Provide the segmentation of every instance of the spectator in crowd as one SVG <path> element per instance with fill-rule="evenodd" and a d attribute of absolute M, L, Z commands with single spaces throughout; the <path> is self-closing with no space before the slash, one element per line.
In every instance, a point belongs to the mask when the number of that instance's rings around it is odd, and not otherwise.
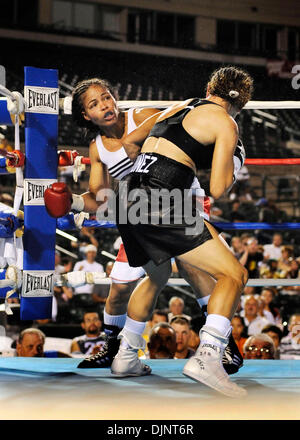
<path fill-rule="evenodd" d="M 238 348 L 241 355 L 243 356 L 243 348 L 247 338 L 245 337 L 246 329 L 245 323 L 243 318 L 242 317 L 238 315 L 234 315 L 231 322 L 232 328 L 232 335 Z"/>
<path fill-rule="evenodd" d="M 262 264 L 259 271 L 260 278 L 276 278 L 280 279 L 288 277 L 287 276 L 288 272 L 280 269 L 278 268 L 279 261 L 274 259 L 271 259 L 266 262 Z"/>
<path fill-rule="evenodd" d="M 146 327 L 149 329 L 148 333 L 149 335 L 153 327 L 157 324 L 161 322 L 168 322 L 168 316 L 167 312 L 164 311 L 159 309 L 155 309 L 153 312 L 151 317 L 149 321 L 148 322 Z"/>
<path fill-rule="evenodd" d="M 73 263 L 71 259 L 67 257 L 63 257 L 61 260 L 62 264 L 64 267 L 64 273 L 68 273 L 68 272 L 72 271 L 73 265 Z"/>
<path fill-rule="evenodd" d="M 65 272 L 65 268 L 61 263 L 61 254 L 60 252 L 56 250 L 55 253 L 55 268 L 54 270 L 56 275 L 59 275 Z"/>
<path fill-rule="evenodd" d="M 83 322 L 82 320 L 81 326 L 86 333 L 73 339 L 71 346 L 71 353 L 81 354 L 88 355 L 95 354 L 99 352 L 105 343 L 106 339 L 105 333 L 101 331 L 102 323 L 97 312 L 86 312 L 83 317 Z"/>
<path fill-rule="evenodd" d="M 259 315 L 259 303 L 258 299 L 253 296 L 248 296 L 245 300 L 244 308 L 243 313 L 241 311 L 241 317 L 243 314 L 245 324 L 247 328 L 248 335 L 253 335 L 261 332 L 264 327 L 270 323 L 265 317 Z"/>
<path fill-rule="evenodd" d="M 289 321 L 289 325 L 288 327 L 289 333 L 286 337 L 282 338 L 280 345 L 280 359 L 300 359 L 300 313 L 295 313 L 290 317 Z"/>
<path fill-rule="evenodd" d="M 82 227 L 79 233 L 78 238 L 78 242 L 71 241 L 71 246 L 74 248 L 79 248 L 79 252 L 84 255 L 85 253 L 85 247 L 90 244 L 91 244 L 97 248 L 99 247 L 99 245 L 98 241 L 95 236 L 95 228 L 89 227 Z"/>
<path fill-rule="evenodd" d="M 73 296 L 73 290 L 66 286 L 62 286 L 54 285 L 53 307 L 58 307 L 58 308 L 68 302 Z M 59 251 L 55 251 L 55 275 L 60 275 L 67 272 L 72 269 L 72 263 L 69 259 L 67 264 L 61 260 L 61 255 Z M 55 312 L 51 315 L 57 315 L 57 311 Z"/>
<path fill-rule="evenodd" d="M 293 279 L 298 278 L 300 278 L 300 266 L 299 259 L 293 259 L 291 262 L 290 269 L 287 275 L 287 278 Z M 288 294 L 289 295 L 298 295 L 296 294 L 300 293 L 300 286 L 296 286 L 298 285 L 294 286 L 290 286 L 284 287 L 284 293 Z"/>
<path fill-rule="evenodd" d="M 245 299 L 249 296 L 257 296 L 257 294 L 256 287 L 252 286 L 245 286 L 240 299 L 240 302 L 236 310 L 236 313 L 240 314 L 241 310 L 244 309 Z"/>
<path fill-rule="evenodd" d="M 99 245 L 98 241 L 95 236 L 95 228 L 89 227 L 82 227 L 80 231 L 80 240 L 88 243 L 94 245 L 97 249 L 99 246 Z"/>
<path fill-rule="evenodd" d="M 245 286 L 244 289 L 243 294 L 245 297 L 251 295 L 256 295 L 257 291 L 256 293 L 256 287 L 252 286 Z"/>
<path fill-rule="evenodd" d="M 231 250 L 237 259 L 240 259 L 244 252 L 244 246 L 242 241 L 240 237 L 236 236 L 233 236 L 231 240 Z"/>
<path fill-rule="evenodd" d="M 300 277 L 300 273 L 299 269 L 300 265 L 299 261 L 297 259 L 293 259 L 290 264 L 290 269 L 287 277 L 293 279 L 298 278 Z"/>
<path fill-rule="evenodd" d="M 200 339 L 199 334 L 200 328 L 204 325 L 206 317 L 205 317 L 203 313 L 201 316 L 197 315 L 190 322 L 190 335 L 188 343 L 189 348 L 193 349 L 192 350 L 196 351 L 200 343 Z"/>
<path fill-rule="evenodd" d="M 113 268 L 114 262 L 112 261 L 110 261 L 106 264 L 105 269 L 106 277 L 110 277 L 111 272 Z"/>
<path fill-rule="evenodd" d="M 243 246 L 247 246 L 247 243 L 250 238 L 253 238 L 253 234 L 252 236 L 249 232 L 246 232 L 242 233 L 240 237 L 242 241 Z"/>
<path fill-rule="evenodd" d="M 44 333 L 40 330 L 36 328 L 27 328 L 20 333 L 16 346 L 16 356 L 19 357 L 72 357 L 67 354 L 59 351 L 44 351 L 44 346 L 46 337 Z"/>
<path fill-rule="evenodd" d="M 168 322 L 168 313 L 164 311 L 159 309 L 155 309 L 152 313 L 152 315 L 150 319 L 146 324 L 145 330 L 142 336 L 145 340 L 147 344 L 148 343 L 149 339 L 149 336 L 154 326 L 159 323 L 164 322 Z M 144 355 L 143 354 L 143 353 L 140 349 L 139 353 L 139 357 Z M 147 353 L 147 346 L 146 344 L 146 348 L 145 353 Z"/>
<path fill-rule="evenodd" d="M 111 284 L 105 283 L 107 284 L 103 284 L 95 285 L 92 295 L 93 301 L 96 303 L 100 303 L 105 304 L 106 301 L 108 296 Z M 106 277 L 109 278 L 114 264 L 111 260 L 106 264 L 105 271 Z"/>
<path fill-rule="evenodd" d="M 97 247 L 91 244 L 85 247 L 85 252 L 86 258 L 83 260 L 76 263 L 74 267 L 74 271 L 97 272 L 104 272 L 104 269 L 102 265 L 95 261 L 97 253 Z M 91 294 L 94 289 L 94 284 L 88 284 L 74 289 L 74 295 L 81 294 Z"/>
<path fill-rule="evenodd" d="M 259 333 L 261 334 L 256 334 L 249 337 L 246 341 L 244 345 L 244 355 L 245 359 L 275 359 L 275 347 L 272 338 L 266 334 Z"/>
<path fill-rule="evenodd" d="M 268 287 L 264 287 L 260 295 L 261 309 L 261 313 L 271 324 L 276 325 L 281 325 L 282 322 L 279 310 L 275 307 L 274 303 L 274 299 L 277 293 L 276 288 Z"/>
<path fill-rule="evenodd" d="M 263 259 L 263 255 L 259 248 L 257 239 L 254 237 L 248 239 L 247 244 L 245 248 L 244 254 L 242 256 L 239 260 L 242 265 L 245 266 L 248 271 L 249 275 L 249 278 L 258 278 L 259 276 L 259 264 Z"/>
<path fill-rule="evenodd" d="M 174 329 L 168 323 L 164 322 L 160 322 L 154 326 L 150 334 L 149 339 L 148 345 L 149 355 L 150 359 L 173 359 L 176 351 L 176 334 Z"/>
<path fill-rule="evenodd" d="M 8 206 L 13 207 L 13 205 L 14 199 L 12 195 L 8 193 L 1 193 L 0 196 L 0 202 L 3 203 Z"/>
<path fill-rule="evenodd" d="M 279 260 L 278 261 L 278 267 L 279 269 L 288 273 L 290 271 L 291 263 L 292 260 L 294 255 L 293 248 L 292 246 L 282 246 L 281 249 L 281 256 Z"/>
<path fill-rule="evenodd" d="M 170 323 L 176 334 L 176 352 L 174 356 L 175 359 L 187 359 L 194 355 L 195 351 L 190 348 L 189 349 L 190 329 L 190 321 L 182 316 L 175 316 L 171 319 Z"/>
<path fill-rule="evenodd" d="M 173 317 L 173 316 L 182 315 L 186 318 L 186 319 L 191 320 L 191 317 L 187 315 L 184 315 L 183 312 L 185 304 L 183 299 L 179 297 L 175 296 L 169 300 L 169 308 L 168 321 L 170 322 Z"/>
<path fill-rule="evenodd" d="M 272 259 L 273 260 L 280 260 L 281 256 L 282 256 L 281 251 L 282 241 L 282 235 L 279 233 L 275 233 L 272 238 L 272 242 L 273 243 L 264 245 L 264 257 L 265 261 Z"/>
<path fill-rule="evenodd" d="M 283 334 L 282 330 L 277 326 L 276 325 L 272 325 L 270 324 L 263 328 L 262 333 L 267 335 L 270 336 L 273 341 L 275 348 L 275 359 L 279 359 L 280 357 L 280 352 L 279 348 Z"/>

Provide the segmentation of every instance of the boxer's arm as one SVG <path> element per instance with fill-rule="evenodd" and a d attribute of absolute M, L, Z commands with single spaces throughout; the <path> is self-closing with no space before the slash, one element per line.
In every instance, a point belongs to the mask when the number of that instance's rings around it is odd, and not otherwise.
<path fill-rule="evenodd" d="M 148 136 L 151 130 L 155 124 L 158 118 L 162 112 L 155 109 L 151 109 L 152 111 L 156 111 L 155 113 L 143 120 L 143 121 L 136 129 L 126 136 L 122 138 L 122 144 L 125 149 L 127 154 L 131 160 L 135 160 L 141 149 L 143 143 Z M 145 111 L 140 117 L 140 118 L 144 117 L 150 113 L 146 113 L 146 109 L 144 109 Z M 147 109 L 149 111 L 150 109 Z"/>
<path fill-rule="evenodd" d="M 228 188 L 232 185 L 234 177 L 234 166 L 233 157 L 236 147 L 238 139 L 238 127 L 234 120 L 228 117 L 224 117 L 223 115 L 215 114 L 214 118 L 215 134 L 216 138 L 210 179 L 210 194 L 216 199 L 220 198 Z"/>
<path fill-rule="evenodd" d="M 83 199 L 84 203 L 84 211 L 92 213 L 96 212 L 101 203 L 96 200 L 97 194 L 99 190 L 110 187 L 110 181 L 106 165 L 102 163 L 99 159 L 96 143 L 95 141 L 92 141 L 91 145 L 90 143 L 89 155 L 91 163 L 89 183 L 89 191 L 81 195 Z"/>

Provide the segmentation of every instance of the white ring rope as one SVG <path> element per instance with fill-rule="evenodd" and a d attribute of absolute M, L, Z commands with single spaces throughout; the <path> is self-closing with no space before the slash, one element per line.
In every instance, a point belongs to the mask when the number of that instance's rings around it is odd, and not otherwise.
<path fill-rule="evenodd" d="M 290 279 L 276 279 L 252 278 L 254 279 L 249 279 L 246 285 L 246 286 L 257 287 L 261 287 L 265 286 L 272 287 L 270 286 L 281 287 L 296 286 L 300 286 L 300 278 Z M 184 279 L 180 278 L 170 278 L 167 284 L 167 285 L 172 286 L 189 286 L 189 285 Z"/>
<path fill-rule="evenodd" d="M 270 279 L 258 278 L 248 279 L 246 286 L 257 287 L 261 287 L 266 286 L 270 287 L 272 286 L 281 287 L 296 286 L 300 286 L 300 278 L 292 279 L 278 279 L 274 278 Z M 108 284 L 110 278 L 104 277 L 101 273 L 89 272 L 84 272 L 87 278 L 89 275 L 93 278 L 93 284 L 97 284 L 101 285 L 104 284 Z M 83 272 L 69 272 L 66 274 L 58 276 L 58 280 L 63 280 L 69 284 L 72 288 L 73 279 L 77 286 L 77 274 L 80 274 L 80 278 L 82 273 Z M 167 285 L 170 286 L 190 286 L 187 281 L 182 278 L 169 278 Z"/>
<path fill-rule="evenodd" d="M 244 108 L 247 109 L 300 109 L 300 101 L 254 101 L 254 100 L 247 103 Z M 119 109 L 138 108 L 166 108 L 174 104 L 178 104 L 183 101 L 162 101 L 156 100 L 150 101 L 122 100 L 118 102 Z M 64 114 L 72 114 L 72 96 L 67 96 L 67 97 L 60 99 L 60 108 Z"/>
<path fill-rule="evenodd" d="M 111 279 L 102 272 L 75 271 L 56 276 L 56 284 L 60 285 L 65 284 L 71 287 L 75 287 L 82 286 L 86 284 L 95 284 L 99 285 L 111 283 Z M 283 279 L 273 278 L 250 278 L 245 286 L 256 287 L 281 287 L 300 286 L 300 278 L 287 278 Z M 169 278 L 167 285 L 170 286 L 189 286 L 188 282 L 181 278 Z M 22 271 L 13 266 L 9 266 L 14 268 L 14 272 L 13 281 L 20 283 Z M 0 280 L 0 287 L 7 287 L 7 276 L 5 280 Z"/>
<path fill-rule="evenodd" d="M 249 101 L 244 108 L 247 109 L 300 109 L 300 101 Z M 118 104 L 119 108 L 123 109 L 127 108 L 136 107 L 136 108 L 143 107 L 141 108 L 148 107 L 153 107 L 166 108 L 174 104 L 178 104 L 183 101 L 119 101 Z"/>
<path fill-rule="evenodd" d="M 8 89 L 2 85 L 0 85 L 0 94 L 8 98 L 9 98 L 14 101 L 17 101 L 17 99 L 15 95 Z"/>

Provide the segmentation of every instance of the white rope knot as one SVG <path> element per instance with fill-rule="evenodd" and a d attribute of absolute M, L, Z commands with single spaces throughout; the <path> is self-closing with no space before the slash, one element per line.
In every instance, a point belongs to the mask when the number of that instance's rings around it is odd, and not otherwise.
<path fill-rule="evenodd" d="M 25 101 L 21 93 L 20 93 L 16 91 L 10 93 L 14 96 L 12 97 L 7 97 L 7 109 L 11 114 L 18 115 L 23 113 L 25 109 Z"/>
<path fill-rule="evenodd" d="M 89 213 L 84 212 L 80 212 L 82 213 L 74 214 L 74 222 L 77 228 L 81 229 L 83 225 L 83 223 L 85 219 L 89 219 Z"/>
<path fill-rule="evenodd" d="M 14 265 L 10 265 L 6 270 L 6 272 L 5 277 L 12 289 L 10 290 L 6 293 L 5 302 L 5 310 L 7 315 L 12 315 L 13 313 L 8 303 L 8 298 L 13 295 L 16 291 L 16 290 L 21 288 L 22 284 L 22 272 Z"/>
<path fill-rule="evenodd" d="M 239 96 L 239 92 L 235 90 L 230 90 L 229 95 L 231 98 L 235 99 Z"/>

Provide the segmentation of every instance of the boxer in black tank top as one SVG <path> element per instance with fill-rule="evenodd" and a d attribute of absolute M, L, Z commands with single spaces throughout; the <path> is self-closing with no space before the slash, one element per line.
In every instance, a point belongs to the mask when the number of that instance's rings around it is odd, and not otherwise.
<path fill-rule="evenodd" d="M 176 145 L 189 156 L 190 156 L 198 169 L 210 169 L 214 150 L 214 144 L 204 145 L 200 143 L 189 134 L 183 127 L 182 122 L 187 114 L 193 109 L 208 104 L 219 105 L 210 101 L 197 98 L 194 98 L 188 105 L 187 107 L 181 110 L 174 115 L 167 118 L 160 122 L 157 122 L 148 136 L 160 137 L 165 138 Z"/>
<path fill-rule="evenodd" d="M 194 357 L 187 362 L 183 371 L 185 375 L 214 389 L 230 397 L 241 397 L 247 394 L 244 389 L 231 382 L 222 365 L 222 358 L 231 330 L 230 323 L 248 276 L 247 272 L 220 239 L 214 227 L 207 223 L 201 233 L 186 235 L 184 218 L 181 224 L 137 223 L 128 216 L 127 223 L 123 224 L 117 216 L 119 230 L 123 239 L 130 264 L 134 266 L 143 264 L 151 283 L 141 282 L 134 291 L 129 302 L 125 326 L 119 336 L 122 340 L 119 351 L 112 364 L 112 373 L 118 376 L 132 376 L 150 374 L 143 367 L 137 357 L 136 351 L 144 346 L 141 336 L 146 321 L 154 306 L 158 295 L 167 282 L 170 274 L 170 257 L 175 256 L 180 260 L 206 273 L 217 281 L 208 303 L 208 315 L 205 323 L 200 332 L 200 345 Z M 195 99 L 181 103 L 167 109 L 159 118 L 145 143 L 130 175 L 125 178 L 129 190 L 134 189 L 143 189 L 146 195 L 151 194 L 151 189 L 178 190 L 182 192 L 188 188 L 197 169 L 205 169 L 211 167 L 210 184 L 211 195 L 217 199 L 233 184 L 234 164 L 234 155 L 238 140 L 238 129 L 234 118 L 252 96 L 252 78 L 244 71 L 234 67 L 220 69 L 213 73 L 207 88 L 207 102 Z M 138 144 L 142 125 L 133 138 L 124 143 L 125 149 Z M 129 212 L 134 203 L 129 195 L 125 201 Z M 150 198 L 147 205 L 151 209 L 153 204 Z"/>

